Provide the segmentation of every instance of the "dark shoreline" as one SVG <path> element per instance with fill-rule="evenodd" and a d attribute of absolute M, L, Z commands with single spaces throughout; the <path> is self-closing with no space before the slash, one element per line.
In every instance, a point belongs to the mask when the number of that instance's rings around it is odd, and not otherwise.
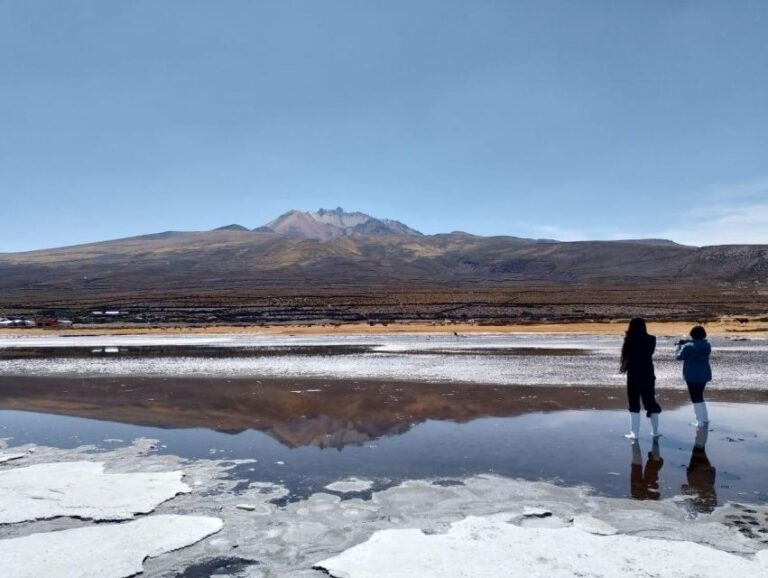
<path fill-rule="evenodd" d="M 91 347 L 87 346 L 59 347 L 0 347 L 0 360 L 59 359 L 87 359 L 100 358 L 106 361 L 115 359 L 174 358 L 250 358 L 296 356 L 334 356 L 379 353 L 380 343 L 372 343 L 368 345 L 323 345 L 279 346 L 275 345 L 229 346 L 201 345 L 133 345 L 114 347 Z M 496 347 L 451 349 L 447 346 L 439 349 L 410 349 L 407 354 L 416 355 L 485 355 L 508 356 L 580 356 L 590 354 L 589 350 L 576 348 L 514 347 Z"/>

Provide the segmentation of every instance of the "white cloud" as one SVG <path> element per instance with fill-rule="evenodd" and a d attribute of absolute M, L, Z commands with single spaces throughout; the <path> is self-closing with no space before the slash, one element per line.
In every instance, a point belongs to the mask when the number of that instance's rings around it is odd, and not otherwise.
<path fill-rule="evenodd" d="M 554 225 L 541 225 L 522 223 L 517 225 L 524 230 L 529 231 L 531 236 L 537 238 L 541 238 L 554 239 L 564 241 L 581 240 L 585 238 L 586 232 L 581 230 L 566 228 Z"/>
<path fill-rule="evenodd" d="M 670 209 L 667 214 L 660 214 L 660 219 L 667 223 L 662 228 L 637 231 L 597 228 L 588 229 L 563 227 L 547 224 L 518 223 L 518 227 L 531 236 L 551 238 L 568 241 L 601 239 L 605 240 L 651 238 L 669 239 L 679 243 L 700 246 L 726 244 L 768 244 L 768 178 L 753 181 L 715 186 L 697 196 L 686 195 L 686 199 L 698 199 L 698 204 L 680 210 Z"/>
<path fill-rule="evenodd" d="M 710 206 L 690 211 L 681 218 L 684 222 L 678 227 L 672 227 L 658 234 L 681 243 L 696 245 L 733 244 L 768 244 L 768 202 L 760 203 L 739 205 L 735 204 L 727 204 Z"/>
<path fill-rule="evenodd" d="M 625 231 L 614 229 L 595 229 L 591 230 L 571 228 L 554 225 L 546 225 L 526 223 L 517 223 L 516 226 L 523 234 L 535 238 L 540 238 L 553 239 L 561 241 L 606 240 L 615 240 L 633 238 L 637 238 Z"/>
<path fill-rule="evenodd" d="M 702 195 L 702 204 L 689 209 L 674 217 L 680 225 L 673 225 L 660 232 L 659 235 L 683 243 L 695 245 L 734 244 L 761 244 L 768 243 L 768 178 L 755 181 L 715 187 L 708 195 Z"/>

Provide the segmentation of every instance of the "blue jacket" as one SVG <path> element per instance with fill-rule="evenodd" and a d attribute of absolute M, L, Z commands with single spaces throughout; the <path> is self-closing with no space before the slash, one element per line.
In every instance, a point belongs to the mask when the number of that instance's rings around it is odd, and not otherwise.
<path fill-rule="evenodd" d="M 708 340 L 704 339 L 689 341 L 677 346 L 676 353 L 676 358 L 683 361 L 683 377 L 686 382 L 697 383 L 705 383 L 712 380 L 712 373 L 709 361 L 711 350 L 711 346 Z"/>

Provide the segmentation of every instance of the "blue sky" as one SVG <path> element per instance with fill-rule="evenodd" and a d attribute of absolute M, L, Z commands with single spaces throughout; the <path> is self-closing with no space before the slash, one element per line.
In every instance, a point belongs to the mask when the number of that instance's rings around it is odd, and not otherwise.
<path fill-rule="evenodd" d="M 235 222 L 255 228 L 286 210 L 341 206 L 399 220 L 428 233 L 455 231 L 568 239 L 662 237 L 694 244 L 768 241 L 768 2 L 688 0 L 372 1 L 130 0 L 0 0 L 0 252 L 50 247 L 167 230 L 203 230 Z"/>

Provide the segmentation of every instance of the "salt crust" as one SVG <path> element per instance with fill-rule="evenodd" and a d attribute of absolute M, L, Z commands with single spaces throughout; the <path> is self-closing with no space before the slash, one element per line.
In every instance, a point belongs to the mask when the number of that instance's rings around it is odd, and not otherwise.
<path fill-rule="evenodd" d="M 119 578 L 132 576 L 143 571 L 144 558 L 156 556 L 191 545 L 220 530 L 224 524 L 221 519 L 211 517 L 169 515 L 157 515 L 121 524 L 105 524 L 53 532 L 38 533 L 27 536 L 0 541 L 1 574 L 5 578 L 29 578 L 52 577 L 83 578 Z"/>
<path fill-rule="evenodd" d="M 14 460 L 22 458 L 27 454 L 23 453 L 15 453 L 13 454 L 0 454 L 0 464 Z"/>
<path fill-rule="evenodd" d="M 222 347 L 299 347 L 313 345 L 371 346 L 371 353 L 343 355 L 295 355 L 242 358 L 115 358 L 106 363 L 100 358 L 21 359 L 0 361 L 0 375 L 168 375 L 292 377 L 303 378 L 390 379 L 394 380 L 535 385 L 568 384 L 622 386 L 622 377 L 616 370 L 617 340 L 612 337 L 565 335 L 521 335 L 475 334 L 466 339 L 445 335 L 336 336 L 332 335 L 298 337 L 261 335 L 188 336 L 120 336 L 78 337 L 0 336 L 0 347 L 37 347 L 182 345 L 193 346 L 216 345 Z M 757 390 L 768 389 L 768 382 L 759 362 L 762 353 L 768 350 L 765 340 L 753 340 L 748 345 L 719 341 L 717 350 L 730 353 L 719 360 L 717 381 L 712 387 L 734 387 Z M 680 378 L 679 364 L 673 357 L 671 343 L 660 343 L 656 361 L 656 374 L 659 383 L 670 388 L 686 388 Z M 557 356 L 542 364 L 540 356 L 503 355 L 503 351 L 518 347 L 546 349 L 573 349 L 587 351 L 589 355 Z M 468 355 L 452 355 L 457 350 L 465 350 Z M 729 355 L 746 351 L 753 355 Z M 474 350 L 487 352 L 478 355 Z"/>
<path fill-rule="evenodd" d="M 509 516 L 498 515 L 485 517 L 470 516 L 453 524 L 447 533 L 429 535 L 415 529 L 385 530 L 377 532 L 367 541 L 315 566 L 338 578 L 398 578 L 409 576 L 424 578 L 442 578 L 446 576 L 461 576 L 467 578 L 498 576 L 534 578 L 570 578 L 574 576 L 588 576 L 596 578 L 635 578 L 653 576 L 712 578 L 735 576 L 742 578 L 765 577 L 768 568 L 758 560 L 750 560 L 692 542 L 651 539 L 625 535 L 600 536 L 573 526 L 562 528 L 526 528 L 508 523 Z"/>
<path fill-rule="evenodd" d="M 523 516 L 528 517 L 543 517 L 548 516 L 553 513 L 547 509 L 543 508 L 527 506 L 523 508 Z"/>
<path fill-rule="evenodd" d="M 132 518 L 135 514 L 150 513 L 161 503 L 180 493 L 187 493 L 191 489 L 181 481 L 182 471 L 137 473 L 105 473 L 102 462 L 73 461 L 67 462 L 39 464 L 0 471 L 0 524 L 14 523 L 65 516 L 97 520 L 123 520 Z"/>
<path fill-rule="evenodd" d="M 588 515 L 582 515 L 574 517 L 573 522 L 574 527 L 593 534 L 607 536 L 617 534 L 618 530 L 609 524 L 603 521 Z"/>
<path fill-rule="evenodd" d="M 471 516 L 486 517 L 504 513 L 504 519 L 526 529 L 570 528 L 579 516 L 590 516 L 616 529 L 620 534 L 665 541 L 686 540 L 751 559 L 766 546 L 739 533 L 728 520 L 743 511 L 728 505 L 693 519 L 672 501 L 646 502 L 595 496 L 582 489 L 485 475 L 462 479 L 462 484 L 443 486 L 427 480 L 413 480 L 373 494 L 368 500 L 348 499 L 322 492 L 279 507 L 273 501 L 286 498 L 287 489 L 271 483 L 250 481 L 245 488 L 233 468 L 247 465 L 247 461 L 217 460 L 182 460 L 175 456 L 151 452 L 155 440 L 139 439 L 131 445 L 97 453 L 92 445 L 68 450 L 37 446 L 23 463 L 47 463 L 78 459 L 97 459 L 106 463 L 108 472 L 164 472 L 181 468 L 196 483 L 191 492 L 158 505 L 158 514 L 190 514 L 224 518 L 225 525 L 214 540 L 204 540 L 183 549 L 144 561 L 144 573 L 149 576 L 174 576 L 202 560 L 227 555 L 261 561 L 244 573 L 249 576 L 279 576 L 283 578 L 311 578 L 321 575 L 311 567 L 363 543 L 379 530 L 416 529 L 437 536 L 449 531 L 451 524 Z M 59 518 L 22 524 L 0 525 L 0 538 L 11 538 L 84 525 L 74 518 Z M 751 505 L 761 520 L 768 515 L 768 506 Z M 256 512 L 237 509 L 236 504 L 258 505 Z M 531 514 L 552 513 L 541 519 Z M 13 449 L 27 452 L 31 445 Z"/>
<path fill-rule="evenodd" d="M 373 486 L 373 482 L 368 480 L 364 480 L 354 477 L 352 477 L 345 480 L 334 482 L 325 486 L 325 489 L 340 493 L 359 492 L 368 490 Z"/>

